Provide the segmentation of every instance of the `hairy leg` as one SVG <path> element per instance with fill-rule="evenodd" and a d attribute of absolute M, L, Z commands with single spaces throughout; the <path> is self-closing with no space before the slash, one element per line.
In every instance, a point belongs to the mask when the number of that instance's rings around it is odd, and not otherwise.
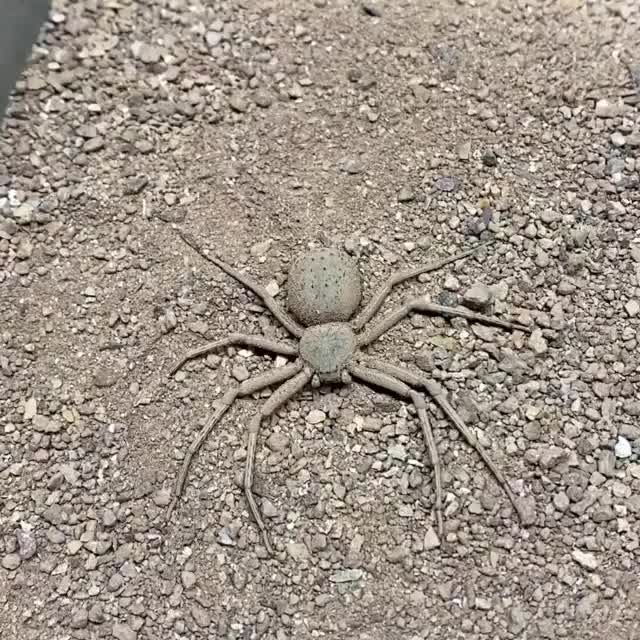
<path fill-rule="evenodd" d="M 393 287 L 409 279 L 416 277 L 421 274 L 437 270 L 447 265 L 470 256 L 476 251 L 478 247 L 474 248 L 413 269 L 396 272 L 386 281 L 352 323 L 353 331 L 358 331 L 362 329 L 367 322 L 372 319 L 392 290 Z"/>
<path fill-rule="evenodd" d="M 478 454 L 482 460 L 492 473 L 500 486 L 506 494 L 518 514 L 521 523 L 525 524 L 526 518 L 519 504 L 506 479 L 483 447 L 452 405 L 448 401 L 444 389 L 434 381 L 398 366 L 374 359 L 366 359 L 365 362 L 375 369 L 393 376 L 412 386 L 425 388 L 434 401 Z"/>
<path fill-rule="evenodd" d="M 301 337 L 304 330 L 294 318 L 284 310 L 266 290 L 263 286 L 256 282 L 250 277 L 240 272 L 218 258 L 209 254 L 206 250 L 202 249 L 194 239 L 190 235 L 183 231 L 178 232 L 183 241 L 206 260 L 214 264 L 227 274 L 235 279 L 249 289 L 257 296 L 261 299 L 266 306 L 283 327 L 296 337 Z"/>
<path fill-rule="evenodd" d="M 192 441 L 184 461 L 176 483 L 176 487 L 173 499 L 166 513 L 166 519 L 170 518 L 182 494 L 192 460 L 215 426 L 237 398 L 248 395 L 272 385 L 280 383 L 293 377 L 303 369 L 303 364 L 301 360 L 277 369 L 273 369 L 246 381 L 225 393 L 222 398 L 216 401 L 216 408 L 207 420 L 196 439 Z"/>
<path fill-rule="evenodd" d="M 401 320 L 406 317 L 412 312 L 428 313 L 445 317 L 460 317 L 472 322 L 477 322 L 507 329 L 518 330 L 528 333 L 532 332 L 530 328 L 494 317 L 477 313 L 462 307 L 452 307 L 431 303 L 421 297 L 410 301 L 375 324 L 358 336 L 358 346 L 362 347 L 371 343 L 393 327 Z"/>
<path fill-rule="evenodd" d="M 173 375 L 189 361 L 207 354 L 220 348 L 231 346 L 241 345 L 255 348 L 287 356 L 295 356 L 299 353 L 297 348 L 288 344 L 267 338 L 263 336 L 259 336 L 234 333 L 226 337 L 214 342 L 208 343 L 186 354 L 171 370 L 169 375 Z"/>
<path fill-rule="evenodd" d="M 348 368 L 353 377 L 363 382 L 392 392 L 402 397 L 410 399 L 413 403 L 416 409 L 434 471 L 434 476 L 436 489 L 435 510 L 439 536 L 443 536 L 442 501 L 442 488 L 441 469 L 436 444 L 426 410 L 426 404 L 424 398 L 406 384 L 391 373 L 355 364 L 351 364 Z"/>
<path fill-rule="evenodd" d="M 273 555 L 273 548 L 264 522 L 252 491 L 258 435 L 260 426 L 263 419 L 273 414 L 278 408 L 306 386 L 311 379 L 313 373 L 306 367 L 278 388 L 267 400 L 261 408 L 259 413 L 249 423 L 246 461 L 243 485 L 250 512 L 261 532 L 268 554 Z"/>

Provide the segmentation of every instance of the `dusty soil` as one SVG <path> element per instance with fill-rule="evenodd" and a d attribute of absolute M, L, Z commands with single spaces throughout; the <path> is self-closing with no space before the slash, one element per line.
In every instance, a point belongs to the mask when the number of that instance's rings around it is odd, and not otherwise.
<path fill-rule="evenodd" d="M 350 0 L 157 1 L 59 0 L 10 106 L 0 137 L 0 638 L 13 639 L 334 638 L 365 639 L 640 638 L 638 569 L 640 506 L 640 355 L 639 93 L 640 7 L 636 1 L 508 0 L 361 2 Z M 530 324 L 532 336 L 417 315 L 401 322 L 369 351 L 440 381 L 527 509 L 525 527 L 481 460 L 431 402 L 428 406 L 444 468 L 445 534 L 440 539 L 435 528 L 433 474 L 414 410 L 398 399 L 360 385 L 305 390 L 262 426 L 255 482 L 277 553 L 268 559 L 237 480 L 245 462 L 245 426 L 263 399 L 240 399 L 209 439 L 192 465 L 185 494 L 168 525 L 163 520 L 184 455 L 217 399 L 236 381 L 283 363 L 265 354 L 231 348 L 189 364 L 172 379 L 166 373 L 186 351 L 235 330 L 291 340 L 255 297 L 180 242 L 175 228 L 189 229 L 210 250 L 284 296 L 290 259 L 310 246 L 341 246 L 359 259 L 367 297 L 397 268 L 416 265 L 494 239 L 473 258 L 397 288 L 384 307 L 386 313 L 411 293 L 456 306 L 474 286 L 493 314 Z"/>

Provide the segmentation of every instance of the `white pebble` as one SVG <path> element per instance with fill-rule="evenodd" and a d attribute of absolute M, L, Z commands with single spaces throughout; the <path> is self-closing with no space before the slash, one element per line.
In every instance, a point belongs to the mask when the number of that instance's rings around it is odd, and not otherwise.
<path fill-rule="evenodd" d="M 308 423 L 313 424 L 318 424 L 324 421 L 327 415 L 321 410 L 314 409 L 309 412 L 306 419 Z"/>
<path fill-rule="evenodd" d="M 274 297 L 277 295 L 280 290 L 278 283 L 274 280 L 273 280 L 268 284 L 267 284 L 265 288 L 268 294 Z"/>
<path fill-rule="evenodd" d="M 623 436 L 619 436 L 615 446 L 614 452 L 616 457 L 620 459 L 625 459 L 631 457 L 632 453 L 631 443 L 625 438 Z"/>

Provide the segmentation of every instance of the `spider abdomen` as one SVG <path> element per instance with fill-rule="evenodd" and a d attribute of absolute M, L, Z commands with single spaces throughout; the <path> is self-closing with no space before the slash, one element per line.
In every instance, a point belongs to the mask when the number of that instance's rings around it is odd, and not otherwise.
<path fill-rule="evenodd" d="M 317 374 L 321 381 L 326 383 L 339 382 L 341 374 L 351 360 L 356 348 L 356 336 L 348 323 L 329 323 L 311 327 L 306 329 L 300 341 L 299 351 L 302 358 Z"/>
<path fill-rule="evenodd" d="M 354 313 L 361 301 L 362 291 L 360 275 L 356 263 L 346 254 L 339 250 L 324 248 L 305 253 L 295 260 L 289 272 L 287 289 L 288 289 L 288 309 L 306 326 L 320 325 L 325 323 L 346 322 Z"/>

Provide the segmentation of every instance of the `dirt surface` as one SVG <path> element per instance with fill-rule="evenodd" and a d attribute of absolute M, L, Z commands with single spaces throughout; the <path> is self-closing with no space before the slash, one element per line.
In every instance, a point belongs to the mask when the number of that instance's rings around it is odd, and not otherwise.
<path fill-rule="evenodd" d="M 640 50 L 640 8 L 637 2 L 505 0 L 358 2 L 350 0 L 157 1 L 77 0 L 54 3 L 55 10 L 13 99 L 0 138 L 0 639 L 19 639 L 335 638 L 354 639 L 639 638 L 640 499 L 640 276 L 638 60 L 630 56 Z M 253 295 L 181 243 L 174 227 L 188 229 L 209 249 L 262 282 L 283 302 L 291 258 L 311 246 L 342 247 L 359 259 L 366 301 L 389 274 L 494 239 L 471 259 L 398 287 L 382 310 L 387 313 L 408 296 L 428 293 L 443 305 L 475 301 L 496 315 L 535 326 L 532 336 L 417 315 L 400 323 L 368 351 L 439 380 L 526 507 L 525 527 L 487 469 L 432 403 L 428 405 L 444 469 L 445 535 L 440 539 L 435 528 L 433 474 L 415 413 L 405 402 L 359 385 L 305 390 L 262 425 L 255 484 L 277 553 L 269 560 L 238 483 L 244 465 L 247 422 L 267 395 L 238 401 L 194 460 L 183 499 L 167 525 L 163 520 L 185 453 L 216 401 L 232 384 L 283 363 L 245 349 L 228 349 L 188 365 L 171 379 L 166 373 L 187 350 L 237 330 L 292 341 Z"/>

